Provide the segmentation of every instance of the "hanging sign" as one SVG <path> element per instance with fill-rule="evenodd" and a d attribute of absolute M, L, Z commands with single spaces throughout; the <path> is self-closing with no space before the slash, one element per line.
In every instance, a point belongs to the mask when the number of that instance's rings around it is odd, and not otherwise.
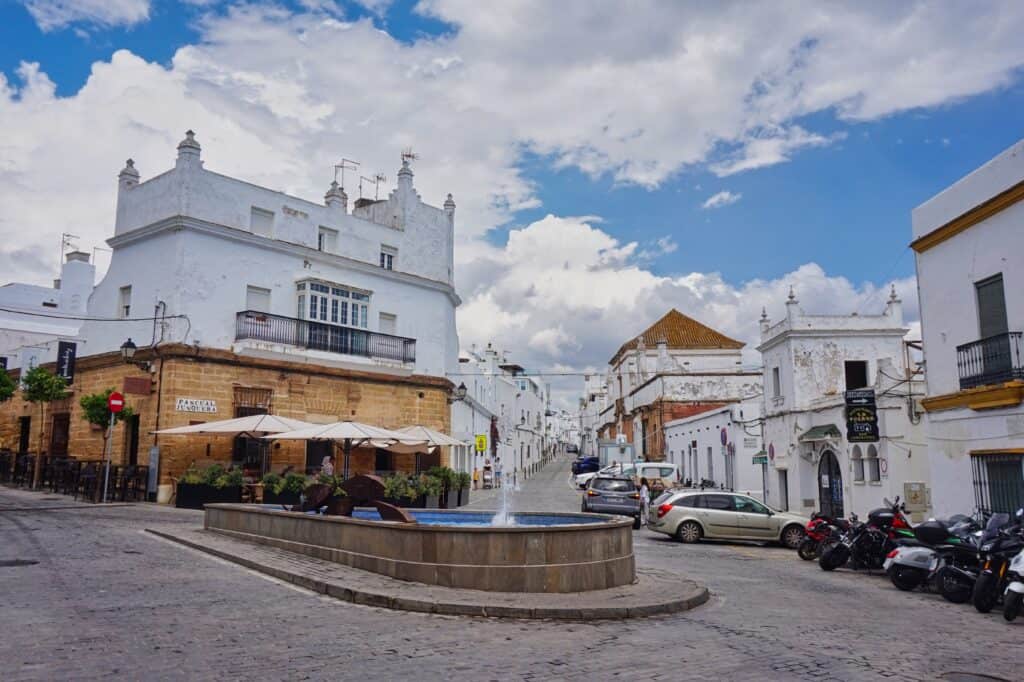
<path fill-rule="evenodd" d="M 484 434 L 477 434 L 475 437 L 475 450 L 478 452 L 485 452 L 487 449 L 487 436 Z"/>
<path fill-rule="evenodd" d="M 175 405 L 176 411 L 198 413 L 217 413 L 217 408 L 215 400 L 187 398 L 177 398 Z"/>
<path fill-rule="evenodd" d="M 64 379 L 68 385 L 72 384 L 74 380 L 77 343 L 65 341 L 59 341 L 56 366 L 56 374 Z"/>
<path fill-rule="evenodd" d="M 876 403 L 874 389 L 857 389 L 845 391 L 847 427 L 846 437 L 848 442 L 879 442 L 879 436 Z"/>

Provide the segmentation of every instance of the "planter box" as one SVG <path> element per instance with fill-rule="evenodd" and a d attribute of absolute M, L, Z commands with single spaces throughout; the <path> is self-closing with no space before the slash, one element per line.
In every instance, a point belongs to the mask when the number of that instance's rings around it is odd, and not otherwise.
<path fill-rule="evenodd" d="M 175 505 L 177 508 L 196 509 L 203 509 L 204 505 L 210 503 L 241 503 L 242 486 L 229 486 L 222 488 L 200 484 L 194 484 L 178 483 Z"/>
<path fill-rule="evenodd" d="M 458 491 L 458 506 L 464 506 L 469 503 L 470 499 L 470 487 L 462 488 Z"/>
<path fill-rule="evenodd" d="M 264 490 L 263 499 L 263 503 L 268 504 L 297 505 L 300 501 L 300 494 L 286 491 L 279 494 Z"/>
<path fill-rule="evenodd" d="M 438 499 L 438 504 L 440 509 L 453 509 L 457 507 L 458 500 L 457 491 L 455 491 L 445 488 Z"/>
<path fill-rule="evenodd" d="M 424 501 L 424 505 L 423 508 L 428 509 L 438 509 L 440 502 L 440 496 L 430 496 L 428 495 L 423 497 Z"/>
<path fill-rule="evenodd" d="M 415 499 L 403 498 L 383 498 L 382 501 L 401 508 L 414 509 L 420 509 L 424 508 L 425 497 L 421 496 Z"/>

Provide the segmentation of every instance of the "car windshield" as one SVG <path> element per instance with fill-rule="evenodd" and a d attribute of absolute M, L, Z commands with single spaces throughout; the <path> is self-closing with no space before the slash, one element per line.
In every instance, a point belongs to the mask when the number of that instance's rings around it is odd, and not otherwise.
<path fill-rule="evenodd" d="M 635 490 L 635 485 L 632 480 L 624 479 L 598 478 L 592 482 L 592 489 L 610 492 L 630 492 Z"/>

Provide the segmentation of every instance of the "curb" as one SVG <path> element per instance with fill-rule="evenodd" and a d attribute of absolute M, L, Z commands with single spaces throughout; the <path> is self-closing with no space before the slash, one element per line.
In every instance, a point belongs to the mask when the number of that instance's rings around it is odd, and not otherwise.
<path fill-rule="evenodd" d="M 523 619 L 544 619 L 578 621 L 634 619 L 682 612 L 704 604 L 711 597 L 706 587 L 695 584 L 693 590 L 687 596 L 658 603 L 600 607 L 519 607 L 460 601 L 443 601 L 427 600 L 352 587 L 268 565 L 171 534 L 148 528 L 146 532 L 166 540 L 203 552 L 312 591 L 355 604 L 412 612 L 443 615 Z M 463 596 L 467 592 L 452 590 Z"/>

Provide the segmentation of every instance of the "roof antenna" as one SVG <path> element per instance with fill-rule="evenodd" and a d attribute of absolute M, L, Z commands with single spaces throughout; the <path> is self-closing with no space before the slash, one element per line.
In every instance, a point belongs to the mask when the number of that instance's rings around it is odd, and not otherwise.
<path fill-rule="evenodd" d="M 58 269 L 63 263 L 65 253 L 69 248 L 75 251 L 78 247 L 74 245 L 73 240 L 81 238 L 79 236 L 68 233 L 61 233 L 61 246 L 60 257 L 58 263 Z"/>
<path fill-rule="evenodd" d="M 379 200 L 379 195 L 378 197 L 380 183 L 385 182 L 387 177 L 379 173 L 372 178 L 360 176 L 359 191 L 360 200 L 363 198 L 363 191 L 362 184 L 364 180 L 368 183 L 373 183 L 375 187 L 374 196 L 375 201 Z"/>
<path fill-rule="evenodd" d="M 341 178 L 340 186 L 343 191 L 344 187 L 344 176 L 345 170 L 357 170 L 360 163 L 356 161 L 342 158 L 340 163 L 334 166 L 334 181 L 338 183 L 340 170 Z"/>
<path fill-rule="evenodd" d="M 414 153 L 413 149 L 410 146 L 401 152 L 401 158 L 404 166 L 410 162 L 417 160 L 420 158 L 418 154 Z"/>

